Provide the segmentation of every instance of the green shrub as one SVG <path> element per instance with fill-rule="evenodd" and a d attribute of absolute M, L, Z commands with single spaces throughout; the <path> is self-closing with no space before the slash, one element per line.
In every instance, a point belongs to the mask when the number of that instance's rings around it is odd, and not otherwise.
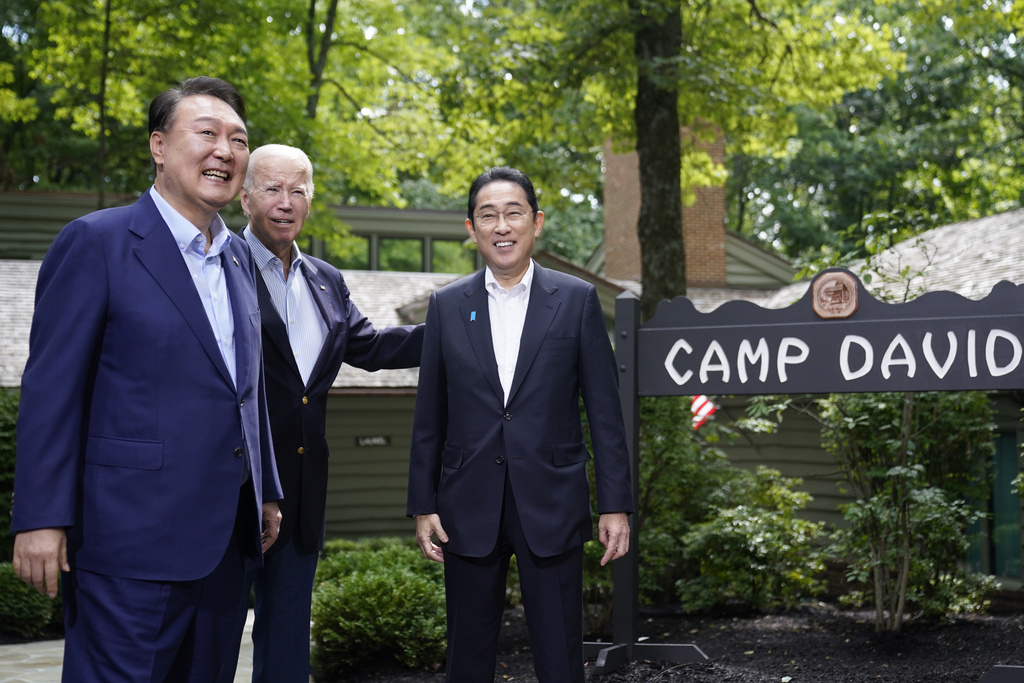
<path fill-rule="evenodd" d="M 0 388 L 0 562 L 9 562 L 13 557 L 13 537 L 7 533 L 11 522 L 10 514 L 14 484 L 16 444 L 16 425 L 20 393 L 18 389 Z"/>
<path fill-rule="evenodd" d="M 801 481 L 782 477 L 777 471 L 762 467 L 757 470 L 752 490 L 744 497 L 749 503 L 719 510 L 715 516 L 694 526 L 683 538 L 685 558 L 699 567 L 699 574 L 677 582 L 678 596 L 685 609 L 701 609 L 728 602 L 739 602 L 749 607 L 761 609 L 780 606 L 792 606 L 819 593 L 823 588 L 824 562 L 819 548 L 824 525 L 797 518 L 796 511 L 805 507 L 810 498 L 808 494 L 793 490 Z"/>
<path fill-rule="evenodd" d="M 432 669 L 442 665 L 445 656 L 446 634 L 443 571 L 441 564 L 424 559 L 414 541 L 394 539 L 373 539 L 365 541 L 330 541 L 325 548 L 325 556 L 318 566 L 312 609 L 312 663 L 319 676 L 326 679 L 337 678 L 351 668 L 390 660 L 412 668 Z"/>
<path fill-rule="evenodd" d="M 0 564 L 0 632 L 21 638 L 35 638 L 40 636 L 49 625 L 55 602 L 47 596 L 41 595 L 16 575 L 11 564 L 5 562 Z"/>
<path fill-rule="evenodd" d="M 394 661 L 411 668 L 431 669 L 439 667 L 444 662 L 446 641 L 445 603 L 443 586 L 405 568 L 381 565 L 372 570 L 357 572 L 317 586 L 314 592 L 312 610 L 313 630 L 312 664 L 319 678 L 333 679 L 343 674 L 351 667 L 384 661 Z"/>
<path fill-rule="evenodd" d="M 422 555 L 414 539 L 386 538 L 365 539 L 356 541 L 335 539 L 325 543 L 323 557 L 317 566 L 316 583 L 335 581 L 340 578 L 358 572 L 371 571 L 383 565 L 405 568 L 413 573 L 423 573 L 432 578 L 441 575 L 442 565 L 426 560 Z"/>

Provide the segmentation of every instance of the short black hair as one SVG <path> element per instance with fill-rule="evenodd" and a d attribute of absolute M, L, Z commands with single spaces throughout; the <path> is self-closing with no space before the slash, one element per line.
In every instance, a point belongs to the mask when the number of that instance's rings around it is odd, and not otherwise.
<path fill-rule="evenodd" d="M 161 93 L 152 100 L 149 109 L 149 135 L 156 131 L 166 131 L 172 127 L 177 107 L 181 100 L 189 96 L 205 95 L 217 98 L 227 103 L 238 115 L 244 123 L 247 113 L 247 108 L 243 97 L 233 85 L 219 78 L 201 76 L 184 80 L 176 86 Z"/>
<path fill-rule="evenodd" d="M 468 208 L 468 218 L 473 222 L 478 192 L 485 186 L 493 182 L 502 181 L 510 182 L 520 186 L 524 191 L 531 209 L 534 214 L 540 211 L 534 186 L 526 174 L 514 168 L 506 166 L 492 168 L 480 174 L 473 182 L 469 191 Z"/>

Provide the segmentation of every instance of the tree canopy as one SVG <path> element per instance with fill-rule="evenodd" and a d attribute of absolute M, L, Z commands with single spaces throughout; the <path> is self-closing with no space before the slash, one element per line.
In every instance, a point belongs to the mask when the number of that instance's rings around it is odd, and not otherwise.
<path fill-rule="evenodd" d="M 848 251 L 863 237 L 1006 208 L 1021 200 L 1020 156 L 1022 71 L 1017 34 L 1022 2 L 986 3 L 895 0 L 724 0 L 712 3 L 659 0 L 472 0 L 414 3 L 401 0 L 308 0 L 304 6 L 278 0 L 169 3 L 165 0 L 9 0 L 0 11 L 0 189 L 75 189 L 109 193 L 140 193 L 153 180 L 145 141 L 145 107 L 155 94 L 184 77 L 201 74 L 224 77 L 240 88 L 250 104 L 250 144 L 281 142 L 305 148 L 315 163 L 318 193 L 310 230 L 329 233 L 337 227 L 323 208 L 330 203 L 459 206 L 473 176 L 490 165 L 515 164 L 533 177 L 548 216 L 544 246 L 582 262 L 599 240 L 604 144 L 639 152 L 643 203 L 638 228 L 644 260 L 645 312 L 659 299 L 685 293 L 680 209 L 697 186 L 728 181 L 732 226 L 791 256 Z M 715 165 L 700 143 L 723 136 L 730 156 L 724 167 Z"/>
<path fill-rule="evenodd" d="M 1021 140 L 1024 135 L 1024 66 L 1019 54 L 1024 3 L 916 2 L 907 0 L 888 4 L 862 3 L 872 19 L 892 26 L 892 47 L 906 57 L 906 67 L 886 73 L 875 88 L 850 89 L 828 109 L 814 111 L 800 103 L 789 109 L 797 129 L 772 156 L 738 150 L 730 161 L 731 223 L 740 231 L 792 257 L 836 261 L 882 247 L 932 227 L 1016 208 L 1024 198 Z"/>

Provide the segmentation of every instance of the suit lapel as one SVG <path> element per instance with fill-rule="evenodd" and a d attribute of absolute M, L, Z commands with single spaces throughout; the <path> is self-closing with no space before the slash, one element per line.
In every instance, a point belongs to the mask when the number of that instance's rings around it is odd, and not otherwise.
<path fill-rule="evenodd" d="M 274 304 L 261 272 L 257 271 L 255 279 L 259 305 L 261 313 L 263 330 L 268 338 L 278 349 L 280 353 L 297 377 L 299 377 L 299 371 L 289 341 L 285 324 Z"/>
<path fill-rule="evenodd" d="M 231 376 L 223 359 L 212 328 L 190 274 L 170 231 L 147 193 L 137 204 L 129 230 L 141 238 L 133 250 L 143 265 L 168 296 L 198 339 L 210 359 L 228 382 L 232 383 Z"/>
<path fill-rule="evenodd" d="M 504 405 L 504 392 L 501 386 L 493 345 L 489 315 L 488 297 L 484 283 L 484 270 L 475 275 L 463 291 L 466 298 L 460 302 L 460 313 L 470 343 L 484 376 L 503 405 Z"/>
<path fill-rule="evenodd" d="M 554 295 L 558 288 L 552 283 L 547 270 L 535 264 L 534 277 L 518 355 L 512 384 L 508 395 L 510 404 L 523 382 L 545 338 L 561 302 Z"/>
<path fill-rule="evenodd" d="M 233 235 L 226 249 L 220 254 L 222 270 L 225 275 L 227 289 L 234 322 L 235 366 L 236 386 L 239 392 L 243 391 L 249 375 L 249 364 L 259 357 L 252 355 L 251 342 L 259 339 L 260 330 L 256 329 L 255 334 L 250 330 L 253 326 L 252 316 L 259 313 L 258 303 L 247 281 L 250 274 L 234 251 L 240 246 L 232 243 L 240 237 Z"/>

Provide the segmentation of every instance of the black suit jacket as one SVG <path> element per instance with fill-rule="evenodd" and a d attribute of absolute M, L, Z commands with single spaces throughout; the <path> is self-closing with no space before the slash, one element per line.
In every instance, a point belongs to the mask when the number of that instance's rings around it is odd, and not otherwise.
<path fill-rule="evenodd" d="M 582 544 L 593 536 L 586 463 L 591 459 L 583 438 L 579 403 L 582 396 L 588 415 L 596 464 L 596 484 L 599 513 L 633 512 L 631 479 L 614 358 L 595 288 L 583 280 L 536 265 L 509 401 L 505 403 L 493 349 L 484 270 L 433 292 L 429 306 L 414 420 L 407 511 L 409 515 L 437 513 L 449 539 L 447 551 L 479 558 L 494 549 L 500 526 L 506 467 L 529 548 L 540 556 L 554 556 Z"/>
<path fill-rule="evenodd" d="M 328 395 L 342 362 L 370 371 L 386 368 L 404 368 L 418 366 L 423 338 L 423 326 L 397 326 L 377 330 L 352 301 L 342 274 L 334 267 L 322 260 L 303 255 L 303 273 L 328 329 L 321 351 L 310 376 L 308 384 L 304 385 L 290 347 L 285 324 L 275 307 L 262 275 L 257 273 L 256 281 L 262 318 L 264 358 L 269 414 L 279 476 L 284 496 L 280 503 L 282 523 L 277 541 L 267 553 L 272 554 L 297 534 L 302 552 L 314 552 L 323 547 L 329 451 L 325 435 L 326 407 Z"/>

